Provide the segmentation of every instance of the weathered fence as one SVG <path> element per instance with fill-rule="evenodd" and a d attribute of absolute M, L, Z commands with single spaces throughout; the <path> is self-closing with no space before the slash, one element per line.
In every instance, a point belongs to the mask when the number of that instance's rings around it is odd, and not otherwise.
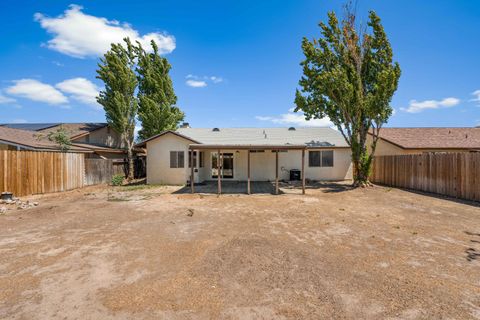
<path fill-rule="evenodd" d="M 45 152 L 0 150 L 0 191 L 8 191 L 13 192 L 15 196 L 64 191 L 82 187 L 84 184 L 84 155 L 77 153 Z"/>
<path fill-rule="evenodd" d="M 410 155 L 380 156 L 375 157 L 372 170 L 371 181 L 379 184 L 434 193 L 459 198 L 471 200 L 480 201 L 480 152 L 473 152 L 471 153 L 430 153 Z"/>
<path fill-rule="evenodd" d="M 113 160 L 97 159 L 85 159 L 85 185 L 92 185 L 106 183 L 110 183 L 113 175 L 119 174 L 124 175 L 125 173 L 125 162 L 114 162 Z"/>

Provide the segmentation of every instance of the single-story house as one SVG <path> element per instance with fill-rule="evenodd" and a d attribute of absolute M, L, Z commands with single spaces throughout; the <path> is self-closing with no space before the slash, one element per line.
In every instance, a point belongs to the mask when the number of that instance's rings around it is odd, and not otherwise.
<path fill-rule="evenodd" d="M 442 128 L 420 127 L 418 128 L 382 128 L 380 131 L 380 137 L 377 143 L 375 154 L 376 156 L 389 155 L 416 154 L 430 152 L 476 152 L 480 151 L 480 127 L 468 127 L 458 128 L 460 127 Z M 368 138 L 369 145 L 372 140 L 371 134 Z"/>
<path fill-rule="evenodd" d="M 352 178 L 351 152 L 342 135 L 334 129 L 317 127 L 302 128 L 200 128 L 181 127 L 175 131 L 166 131 L 140 142 L 136 147 L 147 147 L 147 184 L 185 184 L 190 182 L 192 174 L 196 183 L 212 180 L 218 182 L 220 187 L 221 180 L 247 181 L 250 187 L 250 181 L 302 180 L 304 186 L 305 180 L 343 180 Z"/>
<path fill-rule="evenodd" d="M 0 148 L 6 149 L 23 150 L 43 150 L 47 145 L 54 150 L 59 148 L 54 143 L 48 140 L 48 134 L 56 131 L 61 127 L 66 131 L 72 143 L 70 151 L 88 150 L 86 158 L 123 159 L 127 156 L 124 147 L 124 143 L 121 138 L 121 135 L 114 130 L 106 123 L 12 123 L 10 124 L 0 124 Z"/>

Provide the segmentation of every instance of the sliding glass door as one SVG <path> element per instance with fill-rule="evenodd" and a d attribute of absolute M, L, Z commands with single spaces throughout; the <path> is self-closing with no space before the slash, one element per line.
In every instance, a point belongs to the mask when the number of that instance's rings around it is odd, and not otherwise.
<path fill-rule="evenodd" d="M 222 179 L 223 178 L 232 179 L 234 176 L 234 154 L 232 153 L 222 153 L 222 161 L 220 169 L 220 174 Z M 212 178 L 218 178 L 218 171 L 217 167 L 218 159 L 218 154 L 217 152 L 213 152 L 211 153 L 212 157 Z"/>

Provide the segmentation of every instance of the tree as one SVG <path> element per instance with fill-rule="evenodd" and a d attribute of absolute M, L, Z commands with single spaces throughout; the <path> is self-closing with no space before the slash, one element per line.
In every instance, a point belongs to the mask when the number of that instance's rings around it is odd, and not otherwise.
<path fill-rule="evenodd" d="M 351 4 L 347 4 L 344 18 L 340 25 L 334 12 L 328 14 L 328 24 L 320 23 L 322 37 L 309 42 L 305 37 L 302 42 L 302 49 L 306 59 L 300 63 L 303 67 L 303 75 L 299 83 L 301 90 L 297 89 L 295 99 L 296 111 L 303 111 L 307 119 L 328 117 L 341 133 L 351 149 L 354 168 L 354 186 L 368 186 L 372 160 L 381 129 L 393 112 L 390 101 L 397 88 L 401 71 L 398 63 L 392 63 L 393 53 L 380 19 L 373 10 L 369 12 L 368 28 L 358 31 L 356 27 L 356 15 L 351 9 Z M 367 147 L 367 134 L 372 134 L 372 143 Z"/>
<path fill-rule="evenodd" d="M 119 44 L 112 44 L 110 49 L 99 62 L 97 73 L 97 78 L 102 80 L 106 86 L 99 94 L 97 98 L 97 102 L 102 105 L 105 111 L 108 124 L 114 129 L 121 134 L 126 147 L 129 167 L 128 174 L 128 180 L 133 179 L 134 175 L 133 150 L 134 140 L 134 132 L 138 107 L 138 100 L 134 93 L 138 84 L 137 77 L 135 73 L 135 49 L 128 38 L 125 38 L 126 48 Z"/>
<path fill-rule="evenodd" d="M 180 121 L 184 120 L 184 113 L 176 106 L 177 98 L 174 92 L 172 81 L 169 75 L 169 71 L 171 67 L 166 58 L 161 57 L 158 53 L 158 48 L 153 39 L 151 43 L 153 49 L 153 53 L 148 53 L 142 48 L 141 44 L 137 42 L 136 51 L 138 59 L 137 76 L 139 84 L 138 91 L 139 110 L 138 117 L 142 124 L 142 128 L 138 134 L 140 139 L 146 139 L 163 131 L 176 129 Z"/>
<path fill-rule="evenodd" d="M 67 130 L 61 125 L 57 130 L 50 132 L 47 136 L 48 140 L 49 140 L 59 145 L 61 152 L 65 152 L 69 150 L 71 146 L 71 140 Z"/>

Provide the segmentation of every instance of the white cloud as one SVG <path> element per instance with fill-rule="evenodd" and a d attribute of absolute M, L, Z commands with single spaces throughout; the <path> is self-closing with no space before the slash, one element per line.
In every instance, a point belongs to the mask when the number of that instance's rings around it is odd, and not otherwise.
<path fill-rule="evenodd" d="M 473 97 L 474 96 L 476 97 L 474 98 L 469 101 L 476 102 L 480 105 L 480 89 L 478 90 L 477 90 L 473 92 L 472 93 Z"/>
<path fill-rule="evenodd" d="M 206 82 L 201 80 L 188 79 L 187 78 L 186 83 L 188 86 L 196 88 L 205 87 L 207 86 L 207 84 Z"/>
<path fill-rule="evenodd" d="M 60 105 L 68 103 L 68 98 L 59 91 L 52 86 L 33 79 L 22 79 L 13 81 L 14 85 L 7 88 L 6 91 L 8 94 L 25 98 L 35 101 L 47 103 L 53 105 Z"/>
<path fill-rule="evenodd" d="M 221 77 L 214 76 L 210 76 L 209 79 L 214 83 L 219 83 L 223 82 L 223 78 Z"/>
<path fill-rule="evenodd" d="M 28 123 L 28 121 L 24 119 L 18 118 L 19 119 L 14 119 L 11 121 L 9 122 L 14 123 Z"/>
<path fill-rule="evenodd" d="M 268 121 L 276 124 L 289 125 L 293 125 L 301 127 L 332 127 L 333 124 L 328 117 L 320 119 L 316 119 L 306 120 L 304 114 L 301 112 L 295 113 L 293 112 L 294 108 L 290 108 L 286 114 L 282 114 L 279 116 L 274 117 L 270 116 L 256 116 L 255 119 L 262 121 Z"/>
<path fill-rule="evenodd" d="M 154 40 L 158 46 L 160 55 L 172 52 L 176 46 L 176 41 L 174 37 L 165 33 L 157 32 L 153 32 L 142 35 L 128 24 L 100 17 L 89 15 L 82 12 L 83 7 L 75 5 L 70 5 L 63 15 L 52 18 L 39 13 L 35 13 L 34 17 L 47 32 L 53 35 L 53 38 L 47 42 L 46 46 L 51 49 L 73 57 L 83 58 L 89 56 L 101 56 L 110 49 L 111 43 L 123 43 L 123 38 L 128 37 L 133 41 L 139 41 L 146 50 L 150 49 L 150 41 Z"/>
<path fill-rule="evenodd" d="M 405 111 L 411 113 L 418 113 L 424 110 L 429 109 L 435 109 L 452 107 L 457 105 L 461 102 L 460 101 L 459 99 L 453 97 L 449 97 L 442 100 L 429 100 L 421 101 L 411 100 L 408 107 L 406 108 L 401 108 L 402 111 Z"/>
<path fill-rule="evenodd" d="M 14 98 L 8 97 L 1 94 L 1 91 L 0 94 L 0 104 L 7 104 L 14 103 L 17 101 Z"/>
<path fill-rule="evenodd" d="M 99 92 L 99 88 L 95 84 L 88 80 L 84 78 L 74 78 L 63 81 L 54 86 L 59 89 L 63 92 L 69 94 L 71 98 L 78 101 L 82 103 L 91 105 L 100 109 L 102 107 L 97 103 L 96 98 Z"/>
<path fill-rule="evenodd" d="M 200 87 L 204 87 L 208 86 L 208 82 L 209 83 L 217 84 L 222 82 L 225 80 L 221 77 L 217 76 L 206 76 L 200 77 L 192 74 L 188 74 L 186 77 L 186 84 L 191 87 L 196 87 L 196 88 Z"/>

